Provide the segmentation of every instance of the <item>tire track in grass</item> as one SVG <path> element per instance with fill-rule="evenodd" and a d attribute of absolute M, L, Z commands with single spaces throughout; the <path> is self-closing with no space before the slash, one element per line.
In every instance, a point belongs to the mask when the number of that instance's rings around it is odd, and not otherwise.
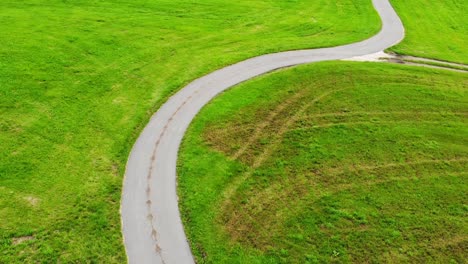
<path fill-rule="evenodd" d="M 267 126 L 271 124 L 273 120 L 277 117 L 277 115 L 287 108 L 289 106 L 297 102 L 301 98 L 302 98 L 307 90 L 303 89 L 296 93 L 280 104 L 271 112 L 266 119 L 257 126 L 254 131 L 252 136 L 245 142 L 243 146 L 234 153 L 230 158 L 233 160 L 235 160 L 245 153 L 252 144 L 261 137 L 263 131 Z"/>
<path fill-rule="evenodd" d="M 355 183 L 335 184 L 331 184 L 324 186 L 317 178 L 308 176 L 288 177 L 276 182 L 265 189 L 248 197 L 248 201 L 242 204 L 240 209 L 232 210 L 231 214 L 224 214 L 224 218 L 222 224 L 228 228 L 228 232 L 234 241 L 242 240 L 247 243 L 252 243 L 254 247 L 262 250 L 267 248 L 269 237 L 274 234 L 275 230 L 284 225 L 281 215 L 295 215 L 302 212 L 300 203 L 314 203 L 327 196 L 332 196 L 341 192 L 364 186 L 368 188 L 380 184 L 398 181 L 411 181 L 421 179 L 432 179 L 440 177 L 442 175 L 435 175 L 426 177 L 405 177 L 399 176 Z M 403 166 L 410 164 L 415 165 L 467 162 L 468 159 L 460 158 L 450 159 L 427 160 L 420 162 L 413 162 L 397 164 Z M 443 175 L 460 177 L 467 174 L 464 170 L 456 172 L 450 172 Z M 253 228 L 257 236 L 248 238 L 244 241 Z M 255 225 L 260 214 L 262 218 L 262 224 Z M 311 197 L 309 193 L 310 189 L 316 190 Z M 263 236 L 257 234 L 268 234 Z"/>
<path fill-rule="evenodd" d="M 319 129 L 335 127 L 344 127 L 364 125 L 383 124 L 405 124 L 403 123 L 411 124 L 415 123 L 424 124 L 433 124 L 435 125 L 440 124 L 440 121 L 428 121 L 420 120 L 422 121 L 414 120 L 388 120 L 386 121 L 376 120 L 374 121 L 362 121 L 340 122 L 331 123 L 317 124 L 313 124 L 309 126 L 303 126 L 299 128 L 291 129 L 291 131 L 303 131 L 313 129 Z M 446 124 L 455 124 L 459 122 L 457 122 L 446 122 Z"/>
<path fill-rule="evenodd" d="M 253 174 L 254 170 L 261 166 L 265 160 L 269 157 L 280 143 L 283 138 L 284 134 L 289 131 L 289 129 L 309 108 L 321 100 L 335 93 L 350 88 L 343 88 L 325 92 L 318 96 L 308 103 L 302 106 L 293 116 L 288 119 L 280 129 L 273 137 L 272 142 L 266 146 L 261 154 L 255 157 L 252 164 L 246 172 L 239 176 L 230 183 L 224 191 L 223 195 L 224 199 L 223 207 L 225 208 L 236 191 L 243 182 L 244 182 Z"/>
<path fill-rule="evenodd" d="M 308 116 L 308 118 L 325 117 L 345 116 L 347 117 L 358 116 L 362 116 L 366 115 L 372 117 L 372 116 L 393 115 L 410 115 L 414 116 L 414 114 L 431 115 L 441 116 L 448 115 L 452 115 L 467 116 L 468 112 L 462 111 L 449 112 L 431 111 L 358 111 L 354 112 L 332 112 L 320 113 Z"/>
<path fill-rule="evenodd" d="M 459 163 L 468 162 L 468 158 L 453 158 L 451 159 L 428 159 L 415 161 L 411 161 L 400 163 L 394 163 L 392 162 L 379 165 L 359 165 L 359 164 L 347 167 L 348 168 L 330 168 L 322 173 L 325 174 L 335 176 L 343 174 L 347 172 L 353 172 L 372 171 L 381 169 L 385 169 L 401 167 L 408 166 L 416 166 L 430 164 L 438 164 L 449 163 L 447 164 L 454 163 Z"/>

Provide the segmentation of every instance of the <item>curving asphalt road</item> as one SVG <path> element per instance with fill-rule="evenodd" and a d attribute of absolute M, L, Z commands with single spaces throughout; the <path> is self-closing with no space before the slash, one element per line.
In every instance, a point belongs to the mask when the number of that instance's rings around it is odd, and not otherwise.
<path fill-rule="evenodd" d="M 121 212 L 124 240 L 129 262 L 141 264 L 148 263 L 181 264 L 194 262 L 181 221 L 178 208 L 178 199 L 176 191 L 176 163 L 179 146 L 187 128 L 200 109 L 219 93 L 235 85 L 262 74 L 281 68 L 300 64 L 349 58 L 379 52 L 400 42 L 404 36 L 404 28 L 398 16 L 390 4 L 388 0 L 373 0 L 373 4 L 380 16 L 383 23 L 381 31 L 373 37 L 362 42 L 336 47 L 319 49 L 291 51 L 265 55 L 246 60 L 219 70 L 198 79 L 189 84 L 168 100 L 154 115 L 139 137 L 132 150 L 126 168 L 121 205 Z"/>

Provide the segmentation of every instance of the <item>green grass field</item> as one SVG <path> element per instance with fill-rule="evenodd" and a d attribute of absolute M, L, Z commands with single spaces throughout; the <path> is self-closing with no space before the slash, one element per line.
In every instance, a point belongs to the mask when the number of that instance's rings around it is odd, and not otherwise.
<path fill-rule="evenodd" d="M 402 43 L 394 47 L 389 49 L 390 50 L 398 53 L 461 63 L 468 64 L 468 53 L 465 51 L 468 46 L 468 1 L 462 0 L 437 0 L 433 1 L 419 0 L 390 0 L 403 22 L 406 30 L 406 36 Z"/>
<path fill-rule="evenodd" d="M 300 67 L 269 74 L 238 86 L 218 97 L 203 109 L 189 129 L 181 148 L 178 169 L 182 216 L 193 251 L 199 263 L 464 263 L 468 257 L 467 195 L 468 149 L 468 81 L 465 74 L 407 66 L 364 63 L 329 62 Z"/>
<path fill-rule="evenodd" d="M 0 263 L 53 262 L 83 262 L 92 260 L 100 263 L 125 262 L 120 230 L 119 202 L 125 163 L 131 146 L 150 116 L 168 96 L 190 81 L 223 66 L 252 56 L 281 50 L 339 45 L 364 39 L 376 33 L 380 26 L 378 17 L 368 0 L 308 1 L 241 0 L 237 1 L 214 0 L 98 1 L 85 0 L 73 1 L 40 0 L 20 1 L 3 0 L 0 4 L 0 226 Z"/>

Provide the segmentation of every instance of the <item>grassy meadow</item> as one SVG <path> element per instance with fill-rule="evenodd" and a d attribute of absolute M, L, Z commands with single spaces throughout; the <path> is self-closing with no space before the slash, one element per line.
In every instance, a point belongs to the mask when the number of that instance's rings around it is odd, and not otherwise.
<path fill-rule="evenodd" d="M 406 36 L 402 43 L 388 50 L 402 54 L 416 56 L 468 64 L 468 53 L 465 51 L 468 46 L 468 1 L 464 0 L 436 0 L 432 1 L 420 0 L 390 0 L 403 22 L 406 30 Z"/>
<path fill-rule="evenodd" d="M 152 113 L 172 94 L 190 81 L 218 68 L 255 55 L 290 49 L 309 48 L 338 45 L 365 39 L 379 31 L 380 21 L 368 0 L 306 1 L 241 0 L 237 1 L 213 0 L 194 1 L 183 0 L 49 1 L 37 0 L 21 1 L 3 0 L 0 5 L 0 191 L 0 263 L 75 262 L 121 263 L 126 260 L 121 238 L 119 207 L 122 179 L 127 157 L 132 144 Z"/>
<path fill-rule="evenodd" d="M 327 62 L 278 71 L 239 85 L 218 97 L 203 109 L 189 129 L 182 145 L 178 167 L 180 204 L 184 225 L 198 263 L 464 263 L 468 257 L 467 195 L 468 191 L 468 81 L 464 73 L 388 64 Z"/>

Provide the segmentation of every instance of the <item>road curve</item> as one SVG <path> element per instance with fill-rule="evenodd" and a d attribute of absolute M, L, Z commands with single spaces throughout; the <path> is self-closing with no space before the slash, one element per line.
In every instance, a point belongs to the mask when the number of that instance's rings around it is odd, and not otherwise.
<path fill-rule="evenodd" d="M 388 0 L 373 0 L 373 4 L 382 19 L 382 30 L 372 38 L 359 42 L 347 45 L 329 48 L 291 51 L 260 56 L 240 62 L 216 71 L 200 78 L 189 84 L 172 97 L 156 112 L 135 143 L 128 159 L 124 181 L 121 205 L 122 228 L 125 246 L 129 263 L 157 263 L 172 264 L 195 263 L 181 222 L 178 206 L 178 199 L 176 191 L 176 165 L 178 150 L 186 129 L 200 109 L 219 93 L 235 85 L 262 74 L 281 68 L 300 64 L 349 58 L 379 52 L 400 42 L 404 36 L 404 28 L 401 21 Z"/>

